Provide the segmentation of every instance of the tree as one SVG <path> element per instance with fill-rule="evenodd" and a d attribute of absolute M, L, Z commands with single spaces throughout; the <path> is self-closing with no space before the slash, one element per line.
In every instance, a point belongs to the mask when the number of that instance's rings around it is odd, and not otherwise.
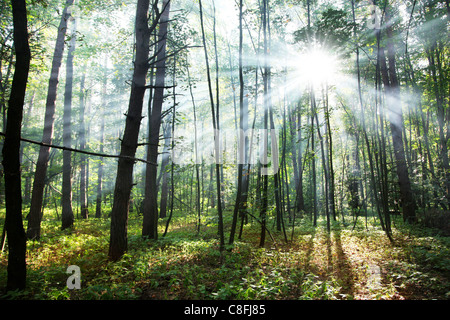
<path fill-rule="evenodd" d="M 169 19 L 170 7 L 170 0 L 163 0 L 161 15 L 158 13 L 159 23 L 157 54 L 155 66 L 156 68 L 155 83 L 152 110 L 150 117 L 150 132 L 148 146 L 148 160 L 152 162 L 157 163 L 158 154 L 159 138 L 161 123 L 161 114 L 164 97 L 164 92 L 166 68 L 166 51 L 167 31 Z M 158 203 L 157 198 L 158 193 L 157 182 L 157 167 L 149 165 L 147 165 L 146 174 L 145 194 L 144 203 L 144 213 L 142 235 L 157 240 Z"/>
<path fill-rule="evenodd" d="M 76 20 L 72 18 L 73 22 L 72 23 L 73 27 L 67 56 L 66 67 L 66 79 L 64 99 L 63 130 L 63 143 L 64 147 L 71 148 L 72 142 L 72 129 L 71 125 L 72 119 L 72 99 L 74 67 L 73 63 L 76 41 Z M 63 171 L 62 194 L 62 230 L 73 226 L 74 216 L 72 206 L 72 167 L 71 158 L 72 152 L 65 150 L 63 153 Z"/>
<path fill-rule="evenodd" d="M 392 27 L 389 13 L 387 10 L 386 15 L 386 19 L 389 25 L 386 27 L 387 43 L 387 63 L 385 58 L 384 48 L 380 48 L 381 69 L 382 77 L 385 89 L 387 107 L 390 111 L 389 115 L 390 127 L 392 136 L 396 166 L 396 170 L 398 178 L 400 191 L 401 203 L 403 210 L 403 219 L 407 222 L 414 222 L 416 218 L 415 211 L 415 203 L 413 197 L 409 175 L 405 156 L 404 145 L 402 136 L 403 114 L 401 106 L 399 82 L 397 76 L 394 44 L 392 40 Z"/>
<path fill-rule="evenodd" d="M 199 0 L 200 18 L 202 34 L 202 40 L 204 49 L 208 86 L 208 91 L 210 100 L 211 108 L 212 119 L 214 134 L 214 152 L 215 158 L 216 184 L 217 196 L 218 222 L 218 227 L 220 246 L 220 251 L 223 251 L 224 247 L 224 234 L 223 217 L 222 206 L 221 187 L 220 160 L 219 162 L 220 154 L 220 127 L 218 121 L 215 105 L 212 89 L 210 70 L 209 64 L 208 53 L 206 42 L 205 30 L 204 29 L 202 0 Z M 211 176 L 212 179 L 212 173 Z"/>
<path fill-rule="evenodd" d="M 21 183 L 20 162 L 19 155 L 22 117 L 31 55 L 28 40 L 26 0 L 13 0 L 12 4 L 14 35 L 14 44 L 16 60 L 12 86 L 8 105 L 6 129 L 6 135 L 2 151 L 5 182 L 5 198 L 6 216 L 5 223 L 8 245 L 8 270 L 7 290 L 25 289 L 26 283 L 26 237 L 22 219 L 22 206 Z"/>
<path fill-rule="evenodd" d="M 71 15 L 69 8 L 73 5 L 74 0 L 66 0 L 65 6 L 61 18 L 58 30 L 53 57 L 51 71 L 48 88 L 42 142 L 48 145 L 52 144 L 54 128 L 57 88 L 59 80 L 59 73 L 63 56 L 65 35 L 67 28 L 67 23 Z M 41 146 L 40 148 L 38 160 L 37 160 L 33 186 L 30 211 L 28 216 L 27 237 L 30 239 L 40 239 L 40 227 L 42 212 L 43 197 L 49 158 L 50 154 L 50 147 L 46 146 Z"/>
<path fill-rule="evenodd" d="M 103 80 L 102 89 L 102 104 L 101 111 L 102 113 L 100 131 L 100 137 L 99 141 L 100 145 L 100 153 L 104 153 L 104 140 L 105 122 L 105 118 L 104 111 L 106 106 L 107 86 L 107 79 L 108 81 L 107 72 L 107 56 L 105 60 Z M 103 161 L 103 157 L 101 157 L 98 166 L 97 192 L 96 201 L 96 209 L 95 218 L 101 218 L 102 214 L 102 210 L 101 206 L 103 194 L 103 166 L 104 168 Z"/>
<path fill-rule="evenodd" d="M 87 219 L 89 214 L 88 210 L 87 197 L 87 180 L 88 182 L 87 173 L 87 158 L 85 154 L 81 153 L 80 156 L 80 211 L 82 219 Z M 80 94 L 79 98 L 80 110 L 79 118 L 80 122 L 79 133 L 79 138 L 80 150 L 84 151 L 86 147 L 86 139 L 85 116 L 85 80 L 87 74 L 83 73 L 80 83 Z"/>
<path fill-rule="evenodd" d="M 133 178 L 134 156 L 135 156 L 142 117 L 142 109 L 144 96 L 146 88 L 146 79 L 149 66 L 149 44 L 150 36 L 155 29 L 161 15 L 157 6 L 157 0 L 153 5 L 153 9 L 157 13 L 150 27 L 148 24 L 148 13 L 150 5 L 149 0 L 139 0 L 136 8 L 135 31 L 136 46 L 134 68 L 128 110 L 126 117 L 126 122 L 121 145 L 120 155 L 116 177 L 113 206 L 111 214 L 111 221 L 109 253 L 109 259 L 115 261 L 120 259 L 127 249 L 127 226 L 130 195 L 133 184 Z M 156 162 L 152 164 L 156 167 Z"/>
<path fill-rule="evenodd" d="M 268 14 L 269 10 L 268 5 L 268 0 L 263 0 L 262 13 L 262 23 L 264 47 L 264 71 L 263 75 L 264 95 L 264 133 L 262 139 L 263 146 L 262 151 L 263 163 L 262 165 L 264 170 L 261 170 L 260 173 L 263 172 L 263 176 L 260 178 L 263 180 L 262 199 L 261 197 L 262 203 L 260 212 L 261 224 L 260 242 L 258 246 L 263 247 L 265 244 L 266 226 L 268 203 L 268 172 L 267 168 L 268 160 L 268 128 L 270 101 L 270 87 L 269 83 L 270 65 L 268 62 L 269 48 L 267 30 L 270 22 L 268 18 Z"/>
<path fill-rule="evenodd" d="M 243 4 L 242 0 L 240 0 L 239 5 L 239 82 L 240 86 L 239 101 L 239 129 L 238 156 L 239 161 L 238 164 L 238 181 L 235 205 L 229 241 L 231 245 L 234 241 L 235 229 L 236 229 L 238 214 L 241 210 L 243 179 L 243 167 L 244 161 L 246 157 L 245 140 L 244 131 L 245 124 L 244 123 L 244 87 L 243 64 Z"/>

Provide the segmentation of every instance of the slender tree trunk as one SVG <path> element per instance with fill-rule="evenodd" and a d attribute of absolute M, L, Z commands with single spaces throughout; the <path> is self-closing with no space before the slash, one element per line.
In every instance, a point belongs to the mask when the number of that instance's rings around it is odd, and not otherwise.
<path fill-rule="evenodd" d="M 326 140 L 327 152 L 329 171 L 329 186 L 330 208 L 332 217 L 335 222 L 336 220 L 335 185 L 335 178 L 333 162 L 333 142 L 331 126 L 330 121 L 330 111 L 328 103 L 328 84 L 325 84 L 326 89 L 325 96 L 325 112 L 326 126 L 327 130 L 325 134 L 327 134 Z"/>
<path fill-rule="evenodd" d="M 73 70 L 73 61 L 76 43 L 76 20 L 72 18 L 72 29 L 66 64 L 66 79 L 64 99 L 63 131 L 63 143 L 64 147 L 71 148 L 72 146 L 72 128 L 71 124 L 72 120 L 73 80 L 74 71 Z M 67 150 L 63 150 L 63 170 L 62 193 L 62 229 L 73 227 L 74 218 L 72 206 L 72 173 L 71 152 Z"/>
<path fill-rule="evenodd" d="M 42 142 L 51 146 L 53 137 L 57 89 L 59 78 L 59 73 L 63 56 L 65 35 L 67 28 L 67 22 L 70 17 L 69 7 L 73 5 L 74 0 L 66 0 L 65 7 L 62 14 L 60 23 L 58 28 L 58 32 L 53 57 L 51 72 L 49 81 L 43 132 Z M 50 148 L 41 145 L 35 171 L 30 211 L 28 216 L 27 237 L 30 239 L 40 239 L 40 234 L 41 213 L 43 201 L 43 196 L 50 152 Z"/>
<path fill-rule="evenodd" d="M 172 140 L 171 145 L 172 156 L 171 167 L 171 186 L 170 191 L 171 195 L 170 200 L 171 198 L 170 205 L 170 210 L 168 219 L 166 223 L 165 230 L 163 234 L 163 237 L 165 237 L 167 233 L 169 225 L 173 215 L 174 203 L 174 194 L 175 190 L 174 175 L 174 166 L 175 164 L 173 160 L 173 153 L 175 149 L 175 129 L 176 105 L 174 104 L 171 127 L 171 136 Z"/>
<path fill-rule="evenodd" d="M 375 170 L 373 157 L 372 150 L 367 133 L 365 119 L 363 102 L 362 98 L 361 81 L 360 65 L 359 54 L 359 48 L 357 45 L 356 50 L 356 65 L 357 69 L 358 89 L 358 94 L 360 106 L 361 114 L 362 131 L 367 150 L 368 157 L 370 169 L 370 176 L 373 193 L 374 196 L 376 209 L 379 217 L 382 228 L 386 233 L 391 242 L 393 241 L 392 237 L 388 229 L 385 228 L 384 220 L 381 214 L 380 201 L 379 199 L 377 183 L 375 179 Z M 377 28 L 376 33 L 378 50 L 377 53 L 376 78 L 376 83 L 378 83 L 379 72 L 380 56 L 380 52 L 379 48 L 380 44 L 380 30 Z M 354 1 L 352 1 L 352 8 L 353 20 L 355 23 L 355 14 Z M 355 28 L 354 33 L 355 35 Z"/>
<path fill-rule="evenodd" d="M 171 140 L 171 124 L 168 124 L 164 130 L 164 138 L 165 142 L 163 150 L 162 160 L 161 164 L 162 178 L 161 190 L 160 211 L 160 218 L 165 218 L 167 214 L 167 208 L 169 189 L 168 179 L 169 179 L 167 171 L 167 165 L 169 162 L 170 138 Z"/>
<path fill-rule="evenodd" d="M 25 97 L 30 61 L 30 50 L 28 42 L 27 19 L 26 1 L 22 0 L 16 0 L 12 2 L 14 34 L 14 42 L 16 59 L 15 68 L 7 112 L 6 135 L 2 151 L 3 159 L 2 164 L 4 169 L 5 189 L 5 206 L 6 210 L 5 227 L 8 243 L 7 290 L 23 290 L 26 286 L 26 237 L 22 217 L 22 204 L 21 185 L 20 162 L 19 157 L 21 128 L 23 113 L 23 108 Z"/>
<path fill-rule="evenodd" d="M 445 97 L 444 99 L 445 92 L 442 92 L 441 84 L 444 80 L 442 78 L 443 71 L 438 48 L 436 41 L 434 41 L 432 45 L 431 49 L 427 50 L 427 55 L 429 63 L 430 74 L 433 81 L 433 87 L 436 100 L 439 135 L 439 139 L 440 145 L 439 156 L 444 175 L 444 181 L 445 195 L 447 199 L 445 206 L 450 208 L 450 172 L 448 152 L 447 142 L 449 138 L 449 133 L 445 134 Z"/>
<path fill-rule="evenodd" d="M 323 140 L 324 140 L 322 135 L 320 131 L 320 127 L 317 112 L 315 116 L 316 120 L 317 130 L 321 149 L 322 159 L 322 164 L 325 183 L 324 189 L 325 191 L 325 206 L 327 226 L 327 231 L 330 232 L 330 220 L 329 199 L 329 177 L 328 160 L 327 153 L 325 149 L 326 142 L 325 140 L 325 144 Z M 328 129 L 326 127 L 325 129 L 325 133 L 326 133 Z"/>
<path fill-rule="evenodd" d="M 260 210 L 261 226 L 260 241 L 259 246 L 262 247 L 265 245 L 266 228 L 266 223 L 268 204 L 268 169 L 267 165 L 268 161 L 268 135 L 269 107 L 270 96 L 269 85 L 269 77 L 270 69 L 268 56 L 269 52 L 267 32 L 267 25 L 270 23 L 267 18 L 268 12 L 268 0 L 263 0 L 262 17 L 263 34 L 264 44 L 264 72 L 263 76 L 264 94 L 264 122 L 263 147 L 263 163 L 262 165 L 264 170 L 260 170 L 263 174 L 262 179 L 262 194 L 261 198 L 262 202 L 261 212 Z"/>
<path fill-rule="evenodd" d="M 312 197 L 313 205 L 312 203 L 313 211 L 313 226 L 317 226 L 317 188 L 316 165 L 316 161 L 315 142 L 314 123 L 314 119 L 316 112 L 316 102 L 314 89 L 312 85 L 311 86 L 311 115 L 311 149 L 312 157 L 311 161 L 312 169 L 312 193 L 313 193 Z"/>
<path fill-rule="evenodd" d="M 392 136 L 397 175 L 399 180 L 401 203 L 403 211 L 403 219 L 407 222 L 412 222 L 416 220 L 415 211 L 415 206 L 405 156 L 402 134 L 403 118 L 400 101 L 400 90 L 396 72 L 395 54 L 394 45 L 392 41 L 392 27 L 388 25 L 387 30 L 387 46 L 388 54 L 387 58 L 389 66 L 388 71 L 386 65 L 382 60 L 382 69 L 381 67 L 387 100 L 387 106 L 390 112 L 389 116 L 390 126 Z M 386 19 L 390 23 L 390 17 L 387 13 Z M 380 55 L 383 57 L 383 53 Z"/>
<path fill-rule="evenodd" d="M 80 212 L 82 220 L 88 218 L 87 190 L 87 158 L 85 154 L 80 154 Z M 85 115 L 85 74 L 83 74 L 80 85 L 80 120 L 79 136 L 80 144 L 80 150 L 84 150 L 86 147 L 86 139 L 85 118 L 84 113 Z"/>
<path fill-rule="evenodd" d="M 166 163 L 160 170 L 164 170 L 163 176 L 163 180 L 161 188 L 161 193 L 160 218 L 165 218 L 167 214 L 166 215 L 167 207 L 167 200 L 169 191 L 168 178 L 166 167 Z M 168 164 L 169 158 L 169 154 L 168 156 L 169 151 L 170 141 L 171 125 L 168 125 L 166 130 L 164 131 L 164 135 L 165 143 L 163 151 L 163 157 Z M 173 117 L 175 113 L 177 101 L 176 100 L 176 77 L 177 67 L 176 69 L 177 60 L 175 55 L 173 63 L 174 64 L 172 77 L 173 81 Z"/>
<path fill-rule="evenodd" d="M 216 100 L 215 104 L 216 116 L 216 122 L 217 130 L 220 130 L 220 93 L 219 70 L 219 65 L 217 45 L 216 19 L 216 12 L 215 3 L 213 0 L 212 4 L 213 8 L 213 41 L 214 45 L 215 67 L 215 86 Z M 220 182 L 221 194 L 225 194 L 224 178 L 223 167 L 224 166 L 220 166 Z M 225 207 L 225 197 L 221 195 L 222 203 L 222 211 Z"/>
<path fill-rule="evenodd" d="M 191 78 L 189 70 L 189 67 L 186 68 L 187 72 L 189 89 L 192 103 L 193 107 L 194 125 L 194 148 L 195 164 L 197 184 L 197 214 L 198 218 L 197 223 L 197 232 L 200 232 L 201 222 L 201 216 L 202 208 L 200 205 L 201 200 L 200 187 L 200 183 L 203 182 L 203 173 L 202 176 L 202 181 L 200 181 L 199 165 L 201 164 L 203 168 L 202 162 L 203 162 L 201 158 L 199 158 L 198 145 L 197 117 L 195 101 L 192 88 Z"/>
<path fill-rule="evenodd" d="M 239 118 L 239 132 L 238 139 L 239 137 L 238 146 L 238 173 L 237 190 L 236 199 L 233 216 L 232 224 L 230 233 L 229 244 L 233 244 L 239 211 L 241 206 L 242 189 L 243 179 L 243 167 L 246 156 L 245 155 L 245 144 L 244 121 L 244 89 L 243 66 L 242 60 L 243 50 L 243 26 L 242 22 L 243 14 L 243 2 L 244 1 L 240 0 L 239 5 L 239 81 L 240 85 L 239 102 L 239 111 L 240 109 Z"/>
<path fill-rule="evenodd" d="M 103 77 L 102 99 L 101 114 L 100 136 L 99 143 L 99 152 L 102 153 L 104 152 L 104 139 L 105 119 L 105 115 L 104 111 L 106 106 L 107 84 L 107 58 L 105 58 L 105 69 Z M 103 187 L 103 157 L 100 157 L 98 165 L 97 191 L 96 202 L 96 209 L 95 218 L 101 218 L 102 214 L 102 209 Z"/>
<path fill-rule="evenodd" d="M 221 178 L 220 169 L 221 167 L 219 159 L 220 159 L 219 149 L 220 143 L 220 129 L 217 117 L 212 89 L 212 84 L 206 42 L 206 38 L 204 29 L 203 14 L 202 2 L 203 1 L 199 0 L 200 15 L 202 34 L 202 39 L 204 50 L 207 73 L 208 86 L 209 90 L 209 94 L 211 106 L 212 119 L 214 132 L 215 148 L 215 155 L 216 181 L 217 197 L 218 219 L 218 229 L 220 245 L 219 251 L 223 251 L 224 247 L 224 235 L 223 218 L 222 207 L 221 184 Z"/>
<path fill-rule="evenodd" d="M 158 49 L 156 65 L 155 86 L 151 118 L 149 142 L 147 155 L 150 161 L 157 163 L 158 154 L 159 136 L 161 124 L 161 114 L 164 96 L 164 90 L 166 70 L 166 46 L 168 25 L 170 9 L 170 0 L 164 0 L 162 6 L 162 12 L 159 23 L 158 40 Z M 158 218 L 158 190 L 156 185 L 157 177 L 157 167 L 153 166 L 147 166 L 146 177 L 146 182 L 144 204 L 144 213 L 142 235 L 156 240 L 158 236 L 157 232 Z"/>
<path fill-rule="evenodd" d="M 213 189 L 214 189 L 214 165 L 211 165 L 209 169 L 210 173 L 210 180 L 208 188 L 208 207 L 215 208 L 215 197 Z"/>
<path fill-rule="evenodd" d="M 135 24 L 136 34 L 136 50 L 135 65 L 128 109 L 124 134 L 122 139 L 120 155 L 125 156 L 134 157 L 136 152 L 140 126 L 142 118 L 142 109 L 145 90 L 146 77 L 148 72 L 149 44 L 150 30 L 148 24 L 148 18 L 149 0 L 138 0 L 136 12 L 136 20 Z M 109 253 L 109 258 L 114 261 L 119 260 L 123 255 L 127 249 L 127 227 L 130 196 L 133 182 L 133 173 L 134 161 L 126 158 L 119 158 L 114 195 L 114 200 L 111 215 L 111 223 Z"/>
<path fill-rule="evenodd" d="M 301 106 L 299 102 L 297 113 L 297 129 L 298 151 L 298 155 L 297 159 L 298 163 L 298 183 L 296 189 L 297 212 L 301 213 L 305 210 L 303 191 L 303 178 L 302 145 L 302 133 L 301 110 Z"/>

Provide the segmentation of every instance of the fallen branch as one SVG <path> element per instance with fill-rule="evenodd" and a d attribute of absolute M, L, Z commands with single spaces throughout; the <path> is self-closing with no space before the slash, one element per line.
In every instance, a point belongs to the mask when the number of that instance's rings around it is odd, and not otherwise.
<path fill-rule="evenodd" d="M 142 159 L 126 156 L 105 154 L 76 149 L 62 146 L 58 146 L 32 140 L 24 138 L 20 138 L 20 140 L 26 142 L 38 145 L 45 147 L 58 149 L 66 151 L 74 152 L 79 153 L 95 156 L 110 158 L 120 158 L 130 160 L 137 161 L 152 165 L 157 166 L 157 164 L 153 162 Z M 2 132 L 0 132 L 0 136 L 6 136 L 6 134 Z"/>

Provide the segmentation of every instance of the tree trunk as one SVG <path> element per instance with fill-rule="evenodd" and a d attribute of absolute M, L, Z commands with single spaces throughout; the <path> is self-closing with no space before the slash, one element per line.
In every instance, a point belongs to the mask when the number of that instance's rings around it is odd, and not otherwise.
<path fill-rule="evenodd" d="M 224 238 L 223 217 L 222 213 L 221 180 L 220 168 L 221 166 L 219 160 L 220 156 L 219 152 L 220 138 L 219 125 L 216 112 L 215 111 L 215 106 L 212 88 L 210 70 L 208 56 L 206 42 L 206 38 L 204 29 L 203 16 L 202 2 L 203 1 L 199 0 L 200 18 L 201 22 L 202 36 L 207 73 L 208 87 L 211 106 L 212 119 L 214 132 L 215 157 L 216 179 L 217 200 L 218 216 L 218 229 L 220 245 L 219 250 L 223 252 L 224 246 Z"/>
<path fill-rule="evenodd" d="M 163 238 L 167 234 L 168 228 L 173 215 L 174 203 L 174 194 L 175 190 L 174 177 L 174 161 L 171 161 L 171 184 L 170 191 L 171 195 L 170 200 L 171 198 L 170 205 L 170 210 L 168 220 L 167 219 L 165 230 L 163 234 Z M 174 131 L 175 127 L 176 105 L 174 105 L 172 120 L 171 129 L 171 136 L 172 140 L 171 145 L 172 155 L 175 148 L 175 133 Z"/>
<path fill-rule="evenodd" d="M 269 52 L 267 32 L 267 25 L 270 23 L 267 18 L 268 14 L 268 0 L 263 0 L 262 17 L 263 36 L 264 42 L 264 72 L 263 77 L 264 99 L 264 122 L 263 147 L 262 163 L 264 170 L 260 171 L 263 173 L 262 180 L 263 187 L 262 190 L 262 206 L 260 211 L 261 225 L 260 241 L 259 246 L 263 247 L 265 244 L 267 211 L 268 207 L 268 166 L 267 168 L 268 161 L 267 157 L 268 153 L 268 137 L 269 105 L 269 97 L 270 93 L 269 84 L 269 77 L 270 69 L 268 56 Z"/>
<path fill-rule="evenodd" d="M 107 74 L 107 58 L 105 58 L 105 69 L 103 81 L 102 96 L 101 116 L 100 137 L 99 142 L 100 148 L 99 146 L 100 153 L 104 153 L 104 139 L 105 119 L 105 115 L 104 111 L 106 106 Z M 100 157 L 98 167 L 97 189 L 96 204 L 96 209 L 95 218 L 101 218 L 102 212 L 102 208 L 101 210 L 102 205 L 103 191 L 103 157 Z"/>
<path fill-rule="evenodd" d="M 446 134 L 444 129 L 445 125 L 445 99 L 444 97 L 445 93 L 442 89 L 440 84 L 444 81 L 442 78 L 443 73 L 441 60 L 439 56 L 439 52 L 436 41 L 434 41 L 432 47 L 427 54 L 429 64 L 430 74 L 433 81 L 434 92 L 436 100 L 440 145 L 439 156 L 444 174 L 444 180 L 445 196 L 447 199 L 445 206 L 450 208 L 450 172 L 448 152 L 447 142 L 449 138 L 449 132 Z M 438 81 L 438 74 L 440 79 Z"/>
<path fill-rule="evenodd" d="M 164 96 L 164 91 L 166 68 L 166 46 L 168 25 L 170 9 L 170 0 L 164 0 L 162 6 L 162 12 L 159 23 L 158 40 L 158 46 L 156 66 L 155 86 L 154 93 L 152 111 L 150 118 L 150 134 L 147 154 L 148 160 L 157 163 L 158 154 L 159 136 L 161 124 L 161 114 Z M 158 189 L 156 184 L 157 180 L 157 167 L 148 165 L 146 171 L 146 177 L 143 221 L 142 236 L 157 240 L 158 236 L 157 232 L 158 212 Z"/>
<path fill-rule="evenodd" d="M 297 129 L 298 151 L 298 155 L 297 159 L 298 163 L 298 181 L 296 185 L 296 206 L 298 213 L 302 214 L 305 208 L 304 204 L 303 187 L 303 177 L 302 146 L 301 148 L 302 140 L 301 106 L 299 102 L 297 113 Z"/>
<path fill-rule="evenodd" d="M 329 174 L 330 181 L 329 182 L 329 186 L 330 208 L 332 217 L 335 222 L 336 220 L 336 215 L 335 192 L 335 176 L 333 162 L 333 143 L 331 126 L 330 121 L 330 111 L 328 103 L 328 86 L 329 85 L 325 84 L 326 89 L 325 96 L 325 111 L 326 127 L 327 129 L 325 134 L 327 134 L 326 141 L 327 154 L 328 158 Z"/>
<path fill-rule="evenodd" d="M 142 110 L 148 66 L 149 44 L 150 31 L 148 25 L 148 18 L 149 0 L 138 0 L 136 12 L 135 31 L 136 29 L 136 50 L 135 63 L 129 103 L 124 134 L 122 138 L 120 156 L 135 157 L 142 116 Z M 109 258 L 114 261 L 119 260 L 123 255 L 127 249 L 127 226 L 130 195 L 133 182 L 132 178 L 133 174 L 134 161 L 126 158 L 119 158 L 114 194 L 114 200 L 111 215 L 111 222 L 109 252 Z"/>
<path fill-rule="evenodd" d="M 370 169 L 370 179 L 372 187 L 373 192 L 373 196 L 375 200 L 375 204 L 382 228 L 386 233 L 391 242 L 393 241 L 392 237 L 388 229 L 385 228 L 384 220 L 381 214 L 380 202 L 379 197 L 377 183 L 375 179 L 375 170 L 372 149 L 368 137 L 365 120 L 363 100 L 362 98 L 361 79 L 360 63 L 359 54 L 359 48 L 357 45 L 356 50 L 356 65 L 357 69 L 358 91 L 358 95 L 361 113 L 362 132 L 367 150 L 368 157 Z M 378 84 L 380 58 L 380 49 L 377 53 L 376 78 L 376 83 Z M 378 28 L 376 31 L 377 44 L 378 50 L 380 45 L 380 31 Z M 352 6 L 353 22 L 355 22 L 355 3 L 356 2 L 352 1 Z M 356 29 L 353 30 L 354 36 L 356 33 Z M 356 28 L 356 24 L 354 24 L 355 28 Z"/>
<path fill-rule="evenodd" d="M 201 202 L 200 183 L 203 183 L 203 172 L 202 175 L 202 181 L 200 181 L 199 165 L 203 166 L 203 160 L 199 157 L 198 146 L 197 116 L 195 101 L 192 88 L 191 78 L 189 70 L 189 67 L 186 68 L 188 79 L 188 84 L 192 103 L 193 107 L 194 125 L 194 150 L 196 175 L 197 183 L 197 199 L 196 203 L 197 207 L 197 214 L 198 218 L 197 223 L 197 232 L 200 233 L 201 221 L 201 216 L 202 208 L 200 204 Z"/>
<path fill-rule="evenodd" d="M 389 116 L 390 126 L 392 136 L 396 166 L 396 170 L 399 181 L 401 203 L 403 211 L 403 217 L 404 221 L 409 222 L 415 221 L 415 205 L 412 193 L 411 186 L 405 156 L 402 134 L 403 118 L 400 101 L 400 90 L 395 67 L 395 56 L 394 45 L 392 41 L 392 26 L 387 26 L 387 41 L 388 59 L 389 69 L 386 65 L 386 60 L 384 56 L 384 50 L 382 47 L 380 52 L 381 58 L 381 69 L 383 81 L 385 86 L 386 100 L 387 106 L 390 112 Z M 390 21 L 388 13 L 386 19 Z"/>
<path fill-rule="evenodd" d="M 7 290 L 25 289 L 26 283 L 26 237 L 23 225 L 20 164 L 19 156 L 21 129 L 23 111 L 30 60 L 30 50 L 28 42 L 27 19 L 27 15 L 26 4 L 24 0 L 17 0 L 12 2 L 14 34 L 14 42 L 16 58 L 15 69 L 8 106 L 6 130 L 6 135 L 2 151 L 5 183 L 5 206 L 6 210 L 5 227 L 8 243 Z"/>
<path fill-rule="evenodd" d="M 326 215 L 327 227 L 327 231 L 330 232 L 330 222 L 329 201 L 329 185 L 328 164 L 328 160 L 326 150 L 325 152 L 323 137 L 320 131 L 320 127 L 317 113 L 315 113 L 316 124 L 317 126 L 317 131 L 320 144 L 322 159 L 322 164 L 324 176 L 325 190 L 325 207 Z M 327 128 L 325 128 L 325 132 L 327 132 Z"/>
<path fill-rule="evenodd" d="M 239 124 L 238 147 L 238 172 L 237 191 L 232 223 L 230 233 L 229 244 L 233 244 L 236 228 L 237 223 L 238 215 L 241 205 L 242 190 L 243 182 L 243 167 L 246 156 L 245 155 L 245 146 L 244 123 L 244 90 L 243 67 L 242 61 L 243 49 L 243 27 L 242 23 L 243 17 L 243 2 L 244 1 L 240 0 L 239 5 L 239 81 L 240 85 L 239 102 L 240 118 Z"/>
<path fill-rule="evenodd" d="M 87 219 L 88 217 L 87 189 L 87 158 L 85 154 L 80 154 L 80 213 L 82 219 Z M 85 115 L 85 75 L 84 73 L 81 80 L 80 89 L 80 115 L 79 113 L 80 121 L 79 135 L 80 145 L 80 150 L 84 150 L 86 147 L 86 139 L 85 118 L 84 113 Z"/>
<path fill-rule="evenodd" d="M 57 89 L 59 78 L 59 73 L 63 56 L 65 35 L 67 28 L 67 22 L 70 17 L 69 7 L 73 5 L 74 0 L 66 0 L 65 7 L 62 14 L 60 23 L 58 28 L 58 32 L 53 57 L 52 65 L 48 89 L 43 133 L 42 142 L 49 145 L 52 144 L 54 125 Z M 35 171 L 30 211 L 28 216 L 27 237 L 30 239 L 40 239 L 40 234 L 41 213 L 43 201 L 43 196 L 50 152 L 50 148 L 41 145 Z"/>
<path fill-rule="evenodd" d="M 72 148 L 72 128 L 71 124 L 72 120 L 73 73 L 73 61 L 76 43 L 76 22 L 73 17 L 71 38 L 69 46 L 66 64 L 66 79 L 64 99 L 63 130 L 63 147 Z M 63 150 L 63 170 L 62 193 L 62 230 L 73 226 L 74 218 L 72 206 L 72 173 L 71 152 L 67 150 Z"/>
<path fill-rule="evenodd" d="M 160 210 L 160 218 L 166 218 L 168 198 L 169 188 L 168 180 L 167 165 L 169 163 L 169 159 L 171 132 L 171 126 L 169 123 L 164 130 L 164 138 L 165 142 L 163 152 L 161 165 L 162 177 L 161 191 Z"/>
<path fill-rule="evenodd" d="M 311 146 L 312 160 L 311 158 L 312 164 L 312 193 L 313 193 L 312 197 L 313 205 L 312 203 L 313 211 L 313 225 L 317 227 L 317 189 L 316 166 L 316 159 L 315 144 L 314 123 L 314 119 L 316 112 L 316 105 L 315 94 L 313 86 L 311 86 Z"/>

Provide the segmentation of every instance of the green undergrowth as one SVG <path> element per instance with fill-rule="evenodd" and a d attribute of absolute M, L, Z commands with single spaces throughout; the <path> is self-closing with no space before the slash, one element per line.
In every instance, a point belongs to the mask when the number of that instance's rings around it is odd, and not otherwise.
<path fill-rule="evenodd" d="M 119 262 L 110 262 L 107 257 L 109 241 L 109 219 L 76 220 L 75 229 L 60 231 L 60 221 L 52 218 L 42 221 L 42 237 L 40 241 L 27 241 L 27 289 L 21 292 L 2 292 L 2 298 L 13 299 L 185 299 L 398 299 L 450 299 L 450 239 L 437 234 L 431 229 L 407 226 L 397 220 L 394 229 L 395 244 L 391 244 L 381 229 L 374 224 L 365 225 L 363 221 L 357 223 L 356 228 L 352 230 L 353 225 L 346 227 L 335 221 L 329 234 L 326 230 L 325 222 L 321 220 L 316 228 L 307 220 L 298 220 L 292 234 L 292 225 L 286 221 L 286 243 L 283 232 L 277 232 L 269 218 L 268 225 L 276 242 L 267 235 L 265 248 L 258 247 L 260 226 L 255 220 L 244 227 L 243 237 L 220 253 L 217 235 L 217 225 L 214 217 L 204 217 L 200 232 L 196 231 L 195 216 L 184 216 L 174 215 L 167 236 L 162 237 L 166 219 L 161 221 L 158 241 L 143 239 L 141 235 L 142 217 L 132 216 L 129 221 L 128 251 Z M 66 283 L 69 276 L 66 272 L 68 265 L 77 265 L 81 271 L 81 289 L 68 290 Z M 7 255 L 5 251 L 0 258 L 0 291 L 6 286 Z M 228 236 L 230 218 L 226 217 L 225 223 Z"/>

